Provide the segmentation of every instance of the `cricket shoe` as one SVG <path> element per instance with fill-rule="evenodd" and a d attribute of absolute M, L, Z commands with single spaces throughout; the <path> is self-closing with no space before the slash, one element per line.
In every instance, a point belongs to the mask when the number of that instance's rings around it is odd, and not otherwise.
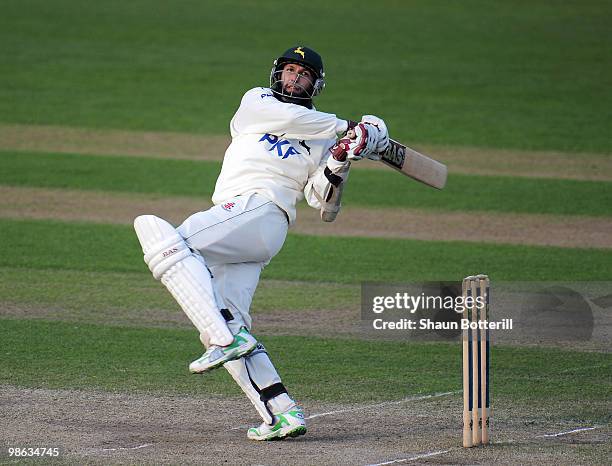
<path fill-rule="evenodd" d="M 190 364 L 188 369 L 193 373 L 202 373 L 219 367 L 229 361 L 237 359 L 249 354 L 257 347 L 257 340 L 249 332 L 246 327 L 242 327 L 238 333 L 234 335 L 234 340 L 230 345 L 224 346 L 211 345 L 201 357 Z"/>
<path fill-rule="evenodd" d="M 297 437 L 305 434 L 307 430 L 303 410 L 296 406 L 291 409 L 274 416 L 274 424 L 270 425 L 264 422 L 258 427 L 249 429 L 247 433 L 248 439 L 259 441 L 282 440 L 288 437 Z"/>

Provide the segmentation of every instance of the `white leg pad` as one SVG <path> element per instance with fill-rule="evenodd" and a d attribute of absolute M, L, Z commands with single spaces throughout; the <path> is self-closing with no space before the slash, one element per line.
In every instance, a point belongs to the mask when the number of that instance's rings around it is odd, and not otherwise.
<path fill-rule="evenodd" d="M 239 359 L 227 362 L 224 365 L 225 368 L 240 387 L 254 406 L 259 414 L 266 423 L 271 425 L 273 422 L 273 415 L 265 403 L 261 401 L 260 395 L 251 382 L 247 368 L 245 359 L 244 357 Z"/>
<path fill-rule="evenodd" d="M 202 257 L 197 257 L 191 251 L 183 239 L 171 224 L 160 218 L 153 215 L 144 215 L 136 218 L 134 222 L 134 227 L 143 250 L 145 262 L 153 274 L 154 278 L 160 280 L 167 288 L 200 333 L 203 339 L 214 345 L 226 346 L 232 343 L 234 338 L 219 310 L 214 293 L 210 274 Z"/>
<path fill-rule="evenodd" d="M 290 398 L 281 382 L 280 376 L 270 359 L 263 344 L 258 343 L 257 348 L 249 355 L 239 359 L 225 363 L 224 366 L 250 400 L 266 424 L 273 424 L 273 415 L 283 412 L 295 406 L 295 402 Z M 280 385 L 282 389 L 275 392 L 274 388 Z"/>

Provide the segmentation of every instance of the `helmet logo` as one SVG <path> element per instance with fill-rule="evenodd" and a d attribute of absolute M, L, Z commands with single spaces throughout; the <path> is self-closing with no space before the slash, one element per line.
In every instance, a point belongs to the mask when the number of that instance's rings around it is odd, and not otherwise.
<path fill-rule="evenodd" d="M 299 47 L 297 47 L 293 52 L 302 56 L 302 59 L 305 59 L 305 52 L 303 51 L 301 46 Z"/>

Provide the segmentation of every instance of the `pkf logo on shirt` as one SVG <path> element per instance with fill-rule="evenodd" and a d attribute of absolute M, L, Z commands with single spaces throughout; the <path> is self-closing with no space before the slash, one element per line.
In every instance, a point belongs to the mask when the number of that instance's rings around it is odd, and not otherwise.
<path fill-rule="evenodd" d="M 291 155 L 295 155 L 300 153 L 290 144 L 289 140 L 281 139 L 277 136 L 267 133 L 260 138 L 259 142 L 267 142 L 272 145 L 267 150 L 273 153 L 275 149 L 277 154 L 277 155 L 283 159 L 287 158 Z"/>
<path fill-rule="evenodd" d="M 231 211 L 235 206 L 236 204 L 233 202 L 229 202 L 222 205 L 222 208 L 227 211 Z"/>

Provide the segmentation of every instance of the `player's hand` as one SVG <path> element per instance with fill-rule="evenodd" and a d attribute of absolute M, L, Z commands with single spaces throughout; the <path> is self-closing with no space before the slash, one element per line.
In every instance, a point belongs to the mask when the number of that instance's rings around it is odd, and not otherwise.
<path fill-rule="evenodd" d="M 384 152 L 389 146 L 389 140 L 387 127 L 383 120 L 373 115 L 365 115 L 360 123 L 353 123 L 347 132 L 346 136 L 340 139 L 331 149 L 332 155 L 336 160 L 343 161 L 347 160 L 352 161 L 356 161 L 366 158 L 373 160 L 380 160 L 380 153 Z"/>
<path fill-rule="evenodd" d="M 347 154 L 346 158 L 351 161 L 357 161 L 366 158 L 374 160 L 380 160 L 377 150 L 378 136 L 378 129 L 371 125 L 363 123 L 359 123 L 353 128 L 348 130 L 346 137 L 338 141 L 343 143 Z"/>
<path fill-rule="evenodd" d="M 384 121 L 380 118 L 376 116 L 372 115 L 363 115 L 361 122 L 366 124 L 375 126 L 378 130 L 378 139 L 376 149 L 376 153 L 382 153 L 388 149 L 389 145 L 389 136 L 387 127 Z"/>

